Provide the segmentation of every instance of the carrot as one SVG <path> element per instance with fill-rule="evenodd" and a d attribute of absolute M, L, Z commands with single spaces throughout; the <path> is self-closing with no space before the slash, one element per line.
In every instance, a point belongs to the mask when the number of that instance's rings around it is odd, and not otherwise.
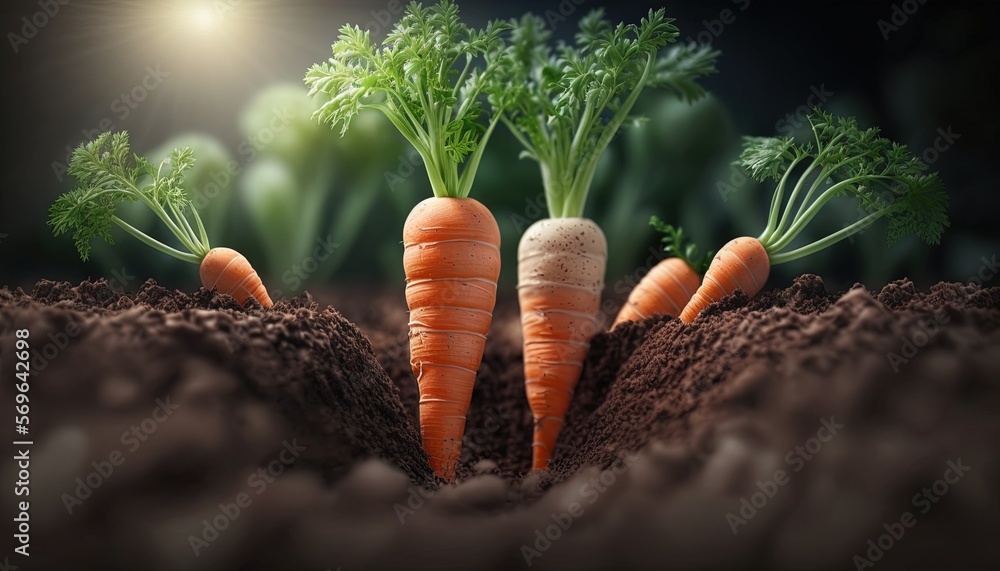
<path fill-rule="evenodd" d="M 550 27 L 542 17 L 529 14 L 516 21 L 500 76 L 487 85 L 490 101 L 507 103 L 501 119 L 523 148 L 521 155 L 538 162 L 549 218 L 537 222 L 523 234 L 519 248 L 519 295 L 524 343 L 525 390 L 535 421 L 532 451 L 534 469 L 548 468 L 592 339 L 603 325 L 599 310 L 607 259 L 607 241 L 597 224 L 583 217 L 585 203 L 602 156 L 647 86 L 670 88 L 687 100 L 703 95 L 694 79 L 715 72 L 714 61 L 718 54 L 707 47 L 679 46 L 663 51 L 667 44 L 676 41 L 679 32 L 663 9 L 650 11 L 638 24 L 612 23 L 599 8 L 581 18 L 575 44 L 554 46 Z"/>
<path fill-rule="evenodd" d="M 641 320 L 656 314 L 675 317 L 679 316 L 684 307 L 700 284 L 700 277 L 687 263 L 678 258 L 667 258 L 657 263 L 632 291 L 613 324 L 613 329 L 623 322 Z"/>
<path fill-rule="evenodd" d="M 613 324 L 612 329 L 624 322 L 644 319 L 655 314 L 678 317 L 700 284 L 699 273 L 704 271 L 711 253 L 698 257 L 695 244 L 685 244 L 683 230 L 664 223 L 654 215 L 650 220 L 650 226 L 664 234 L 661 241 L 664 245 L 665 252 L 674 256 L 662 260 L 649 271 L 632 291 Z"/>
<path fill-rule="evenodd" d="M 154 165 L 147 159 L 132 154 L 127 132 L 101 134 L 94 141 L 80 146 L 74 151 L 69 171 L 79 183 L 79 187 L 60 196 L 50 209 L 49 223 L 57 236 L 72 229 L 78 251 L 84 260 L 89 258 L 92 237 L 101 237 L 113 244 L 111 228 L 117 226 L 157 251 L 189 263 L 200 264 L 201 282 L 208 289 L 231 295 L 242 305 L 252 296 L 266 309 L 273 305 L 259 277 L 244 256 L 228 248 L 211 248 L 205 228 L 200 217 L 183 188 L 184 173 L 195 164 L 191 148 L 174 149 L 170 156 L 158 165 Z M 115 213 L 117 205 L 130 201 L 140 201 L 152 210 L 187 251 L 179 250 L 165 244 L 119 218 Z"/>
<path fill-rule="evenodd" d="M 681 313 L 680 318 L 683 323 L 691 323 L 704 308 L 739 289 L 745 292 L 750 298 L 758 293 L 769 276 L 770 262 L 766 251 L 760 241 L 751 237 L 741 237 L 729 241 L 714 257 L 701 285 Z"/>
<path fill-rule="evenodd" d="M 494 217 L 480 202 L 470 198 L 434 198 L 423 200 L 409 215 L 404 226 L 404 268 L 407 282 L 406 297 L 409 310 L 410 364 L 418 383 L 421 436 L 432 467 L 438 475 L 447 480 L 453 479 L 461 450 L 466 418 L 492 317 L 500 268 L 500 232 Z"/>
<path fill-rule="evenodd" d="M 593 336 L 601 326 L 598 316 L 607 257 L 607 244 L 603 232 L 593 221 L 582 218 L 542 219 L 527 229 L 519 245 L 518 292 L 522 321 L 525 385 L 528 402 L 534 417 L 533 469 L 547 469 L 558 435 L 561 430 Z"/>
<path fill-rule="evenodd" d="M 265 309 L 270 308 L 273 304 L 260 278 L 247 259 L 243 255 L 232 249 L 218 247 L 210 250 L 201 262 L 200 269 L 200 275 L 203 286 L 209 290 L 216 289 L 219 293 L 232 295 L 242 306 L 251 296 L 257 300 Z"/>
<path fill-rule="evenodd" d="M 757 182 L 776 181 L 766 226 L 760 237 L 741 237 L 728 242 L 714 258 L 701 285 L 681 314 L 682 322 L 691 323 L 704 308 L 739 289 L 751 297 L 757 294 L 766 282 L 771 266 L 796 260 L 831 246 L 866 229 L 881 218 L 888 220 L 887 242 L 890 246 L 904 236 L 914 234 L 928 244 L 937 244 L 943 231 L 949 224 L 947 213 L 948 198 L 936 173 L 926 174 L 927 166 L 905 147 L 880 136 L 877 128 L 861 129 L 855 119 L 834 116 L 816 109 L 808 118 L 814 140 L 798 144 L 793 137 L 746 137 L 739 162 Z M 857 200 L 860 219 L 825 237 L 789 251 L 784 251 L 819 213 L 826 204 L 835 198 L 853 198 Z M 798 177 L 786 201 L 784 194 L 794 174 Z"/>
<path fill-rule="evenodd" d="M 316 117 L 345 133 L 352 118 L 362 109 L 376 109 L 385 114 L 421 156 L 435 197 L 417 204 L 404 224 L 404 268 L 407 280 L 406 297 L 410 312 L 409 330 L 411 365 L 420 393 L 420 427 L 424 447 L 435 474 L 452 482 L 459 459 L 467 412 L 491 321 L 500 267 L 500 234 L 495 218 L 482 204 L 468 197 L 486 145 L 503 113 L 503 106 L 491 101 L 492 112 L 487 125 L 481 123 L 483 88 L 499 70 L 504 49 L 502 34 L 511 26 L 495 20 L 479 31 L 460 22 L 458 5 L 449 0 L 425 7 L 413 1 L 380 47 L 372 43 L 369 32 L 345 24 L 327 62 L 313 66 L 305 77 L 312 95 L 324 98 Z"/>

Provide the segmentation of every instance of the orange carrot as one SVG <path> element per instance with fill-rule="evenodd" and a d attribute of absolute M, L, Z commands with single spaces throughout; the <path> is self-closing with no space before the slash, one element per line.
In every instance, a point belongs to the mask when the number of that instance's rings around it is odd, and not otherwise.
<path fill-rule="evenodd" d="M 705 274 L 704 280 L 680 315 L 680 319 L 685 323 L 691 323 L 704 308 L 739 289 L 745 292 L 750 298 L 758 293 L 768 278 L 771 264 L 766 250 L 758 239 L 751 237 L 741 237 L 732 240 L 719 250 Z"/>
<path fill-rule="evenodd" d="M 522 319 L 525 385 L 528 401 L 535 420 L 533 445 L 533 469 L 547 469 L 557 439 L 561 430 L 593 336 L 601 325 L 598 315 L 607 257 L 607 244 L 603 233 L 594 221 L 582 218 L 552 218 L 537 221 L 524 233 L 519 245 L 518 292 Z"/>
<path fill-rule="evenodd" d="M 929 244 L 937 244 L 944 229 L 950 225 L 947 215 L 948 197 L 937 173 L 927 173 L 927 165 L 901 145 L 879 136 L 878 128 L 862 129 L 854 118 L 835 116 L 816 109 L 807 117 L 812 131 L 812 140 L 801 142 L 791 137 L 745 137 L 743 151 L 738 162 L 757 182 L 776 181 L 766 226 L 760 236 L 736 238 L 728 243 L 713 260 L 700 287 L 681 314 L 681 320 L 689 324 L 708 305 L 739 289 L 752 298 L 764 284 L 772 266 L 800 259 L 832 246 L 868 228 L 882 217 L 888 222 L 887 241 L 890 246 L 904 236 L 912 234 Z M 864 216 L 826 236 L 789 251 L 785 251 L 830 201 L 841 198 L 854 198 Z"/>
<path fill-rule="evenodd" d="M 681 258 L 667 258 L 656 264 L 631 292 L 625 304 L 620 311 L 611 329 L 615 329 L 622 322 L 641 320 L 656 314 L 675 317 L 679 316 L 681 312 L 699 286 L 701 277 Z"/>
<path fill-rule="evenodd" d="M 202 283 L 206 289 L 211 290 L 216 289 L 219 293 L 232 295 L 242 306 L 250 297 L 255 298 L 265 309 L 270 308 L 273 304 L 260 278 L 247 259 L 241 254 L 232 249 L 218 247 L 209 251 L 202 261 L 200 267 L 200 275 Z"/>
<path fill-rule="evenodd" d="M 69 171 L 80 184 L 77 188 L 60 196 L 50 209 L 49 223 L 56 235 L 72 231 L 78 251 L 83 259 L 87 261 L 91 248 L 90 240 L 97 235 L 112 243 L 111 228 L 117 226 L 157 251 L 183 261 L 200 265 L 201 282 L 208 289 L 231 295 L 242 305 L 252 296 L 266 309 L 273 305 L 259 277 L 244 256 L 229 248 L 211 248 L 206 230 L 198 212 L 193 206 L 183 186 L 184 173 L 193 166 L 195 160 L 190 147 L 174 149 L 169 157 L 156 166 L 148 160 L 132 153 L 127 132 L 100 134 L 94 141 L 79 146 L 74 152 Z M 115 209 L 120 203 L 141 202 L 151 209 L 186 251 L 173 248 L 115 215 Z"/>
<path fill-rule="evenodd" d="M 500 266 L 500 233 L 495 218 L 482 204 L 468 197 L 488 142 L 508 102 L 491 96 L 489 121 L 482 121 L 484 88 L 493 84 L 502 67 L 500 59 L 506 52 L 503 34 L 511 25 L 494 20 L 480 30 L 468 27 L 459 17 L 459 9 L 453 0 L 442 0 L 426 7 L 412 1 L 381 46 L 372 44 L 370 32 L 355 26 L 344 25 L 329 60 L 311 67 L 305 78 L 311 94 L 324 100 L 314 117 L 346 132 L 352 118 L 362 109 L 376 109 L 385 114 L 421 157 L 435 197 L 419 203 L 404 222 L 404 268 L 407 280 L 406 297 L 410 312 L 409 330 L 412 371 L 418 382 L 421 432 L 432 469 L 441 479 L 454 480 L 472 390 L 492 318 Z"/>
<path fill-rule="evenodd" d="M 495 218 L 482 204 L 471 198 L 434 197 L 424 200 L 413 209 L 404 225 L 404 268 L 407 282 L 406 297 L 410 312 L 409 333 L 412 371 L 418 382 L 421 436 L 433 469 L 438 476 L 449 481 L 454 480 L 475 379 L 482 357 L 496 299 L 497 280 L 500 272 L 500 232 Z"/>
<path fill-rule="evenodd" d="M 701 283 L 700 273 L 704 272 L 707 266 L 707 262 L 712 256 L 711 252 L 699 257 L 697 247 L 685 239 L 682 228 L 666 224 L 654 215 L 650 220 L 650 225 L 656 230 L 664 234 L 660 241 L 664 244 L 664 251 L 672 256 L 661 261 L 648 272 L 630 294 L 612 326 L 612 330 L 623 322 L 643 319 L 656 314 L 674 317 L 678 317 Z"/>

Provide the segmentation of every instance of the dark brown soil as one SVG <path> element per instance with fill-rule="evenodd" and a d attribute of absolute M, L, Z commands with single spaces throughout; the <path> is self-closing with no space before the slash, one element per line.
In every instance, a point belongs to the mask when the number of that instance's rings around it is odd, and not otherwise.
<path fill-rule="evenodd" d="M 738 294 L 712 306 L 691 326 L 666 318 L 631 324 L 596 337 L 549 474 L 529 473 L 531 419 L 524 399 L 516 303 L 500 303 L 469 414 L 461 482 L 441 487 L 432 481 L 416 428 L 416 389 L 409 369 L 402 296 L 331 295 L 323 298 L 343 313 L 304 297 L 280 302 L 268 312 L 202 291 L 190 296 L 148 283 L 133 295 L 114 292 L 104 283 L 39 283 L 30 294 L 0 290 L 0 370 L 14 371 L 14 330 L 29 328 L 33 355 L 31 390 L 31 559 L 11 558 L 22 569 L 102 568 L 111 569 L 600 568 L 868 568 L 868 560 L 880 569 L 969 568 L 1000 563 L 996 517 L 1000 501 L 1000 290 L 946 283 L 921 293 L 904 280 L 873 294 L 860 287 L 832 296 L 816 276 L 802 276 L 789 289 L 765 292 L 752 301 Z M 16 471 L 9 459 L 3 465 L 3 489 L 13 490 Z M 0 384 L 4 403 L 13 402 L 13 380 Z M 6 515 L 15 511 L 10 492 L 0 502 Z"/>

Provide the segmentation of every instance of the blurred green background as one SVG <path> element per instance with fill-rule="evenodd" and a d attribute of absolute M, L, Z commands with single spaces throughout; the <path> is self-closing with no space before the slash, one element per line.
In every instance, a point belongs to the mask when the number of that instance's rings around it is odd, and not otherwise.
<path fill-rule="evenodd" d="M 27 286 L 42 278 L 76 281 L 104 276 L 132 290 L 148 277 L 175 288 L 198 288 L 197 269 L 154 252 L 123 234 L 114 246 L 97 246 L 90 262 L 80 262 L 68 238 L 53 238 L 45 224 L 47 206 L 72 184 L 58 171 L 67 151 L 106 125 L 132 132 L 134 150 L 160 159 L 174 146 L 193 146 L 198 163 L 185 182 L 216 246 L 230 246 L 248 255 L 274 296 L 297 294 L 305 288 L 361 287 L 402 291 L 401 225 L 412 206 L 432 194 L 420 160 L 381 114 L 357 117 L 345 138 L 309 119 L 314 107 L 300 81 L 310 63 L 324 60 L 342 23 L 367 24 L 379 39 L 399 11 L 397 2 L 182 1 L 63 4 L 27 42 L 11 46 L 3 55 L 12 85 L 3 94 L 10 152 L 4 174 L 5 204 L 0 215 L 0 285 Z M 646 91 L 636 109 L 644 121 L 623 129 L 602 162 L 586 212 L 603 227 L 609 240 L 608 292 L 622 297 L 629 276 L 641 276 L 659 245 L 647 222 L 651 213 L 685 228 L 702 249 L 716 249 L 733 236 L 760 234 L 772 187 L 760 188 L 729 164 L 738 156 L 740 135 L 792 134 L 807 127 L 801 115 L 809 104 L 856 117 L 924 155 L 941 174 L 952 196 L 952 226 L 938 248 L 907 240 L 888 250 L 880 227 L 804 260 L 776 267 L 769 285 L 781 288 L 801 272 L 819 273 L 833 290 L 859 282 L 875 289 L 896 278 L 909 277 L 923 287 L 940 280 L 968 281 L 1000 248 L 994 220 L 999 207 L 995 183 L 997 113 L 987 86 L 1000 58 L 992 5 L 930 2 L 908 13 L 892 2 L 798 4 L 735 0 L 715 2 L 673 2 L 667 7 L 684 39 L 707 41 L 722 52 L 718 74 L 702 82 L 712 95 L 690 105 L 662 92 Z M 485 155 L 472 195 L 493 210 L 503 233 L 502 291 L 513 295 L 517 241 L 525 227 L 545 214 L 537 164 L 517 158 L 520 150 L 510 135 L 499 128 Z M 558 37 L 569 38 L 584 11 L 605 4 L 611 18 L 636 21 L 656 2 L 460 2 L 466 20 L 476 25 L 533 10 L 548 17 Z M 811 227 L 800 243 L 832 232 L 856 215 L 856 206 L 844 202 Z M 4 28 L 18 35 L 39 9 L 37 2 L 13 2 L 2 7 Z M 159 232 L 153 216 L 139 208 L 122 214 L 137 226 Z"/>

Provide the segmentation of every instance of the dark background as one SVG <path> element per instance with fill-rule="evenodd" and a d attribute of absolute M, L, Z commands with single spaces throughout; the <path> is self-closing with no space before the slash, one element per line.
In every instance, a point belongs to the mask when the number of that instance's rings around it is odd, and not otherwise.
<path fill-rule="evenodd" d="M 923 288 L 939 280 L 968 281 L 1000 248 L 995 219 L 1000 205 L 994 172 L 997 157 L 995 83 L 1000 61 L 996 5 L 983 2 L 738 2 L 673 1 L 667 7 L 684 39 L 701 35 L 722 51 L 718 74 L 703 82 L 714 97 L 684 110 L 653 94 L 638 106 L 651 117 L 648 145 L 636 134 L 618 138 L 598 179 L 587 210 L 610 234 L 609 286 L 642 266 L 656 238 L 643 227 L 650 213 L 684 224 L 704 248 L 716 249 L 732 236 L 760 233 L 769 196 L 750 183 L 724 201 L 718 185 L 730 182 L 740 134 L 773 135 L 784 117 L 806 103 L 813 87 L 834 93 L 822 106 L 834 112 L 857 115 L 862 124 L 881 126 L 886 134 L 918 151 L 933 147 L 941 129 L 960 135 L 945 151 L 931 154 L 950 192 L 952 227 L 937 248 L 908 241 L 886 250 L 880 229 L 865 233 L 852 245 L 844 242 L 825 253 L 774 269 L 772 285 L 785 286 L 790 277 L 804 272 L 819 273 L 833 290 L 860 281 L 873 288 L 907 275 Z M 3 105 L 5 148 L 0 215 L 0 285 L 27 286 L 42 278 L 76 280 L 112 276 L 122 257 L 80 261 L 67 237 L 54 238 L 45 225 L 47 208 L 57 194 L 70 188 L 70 180 L 59 180 L 51 167 L 106 118 L 132 133 L 134 149 L 144 153 L 177 134 L 194 131 L 210 134 L 232 150 L 240 143 L 240 111 L 260 89 L 279 81 L 300 84 L 307 66 L 327 58 L 338 28 L 345 22 L 365 24 L 389 5 L 385 2 L 238 1 L 215 38 L 191 31 L 191 1 L 120 2 L 71 0 L 15 54 L 9 38 L 0 49 L 4 72 Z M 331 279 L 333 285 L 371 283 L 394 288 L 401 278 L 399 237 L 403 216 L 382 199 L 411 206 L 431 194 L 421 172 L 405 195 L 381 196 Z M 504 232 L 504 281 L 513 283 L 518 214 L 541 189 L 535 164 L 518 160 L 509 136 L 501 132 L 493 141 L 472 194 L 493 209 Z M 123 235 L 119 243 L 131 274 L 184 288 L 197 288 L 197 272 L 190 266 L 151 263 L 160 254 L 125 243 L 132 239 Z M 510 18 L 526 10 L 559 12 L 558 2 L 476 2 L 460 1 L 465 20 L 479 26 L 489 18 Z M 603 5 L 614 20 L 637 21 L 655 3 L 589 1 L 556 28 L 557 36 L 569 38 L 582 11 Z M 157 63 L 171 75 L 124 117 L 114 102 Z M 235 201 L 226 243 L 256 256 L 261 249 Z M 23 18 L 41 10 L 38 1 L 5 2 L 0 31 L 20 33 Z M 877 23 L 905 10 L 914 11 L 886 40 Z M 633 183 L 635 205 L 613 210 L 623 182 Z M 828 228 L 839 228 L 855 209 L 833 210 Z M 261 272 L 274 284 L 280 272 L 269 266 Z M 724 10 L 730 10 L 729 23 L 718 26 Z"/>

